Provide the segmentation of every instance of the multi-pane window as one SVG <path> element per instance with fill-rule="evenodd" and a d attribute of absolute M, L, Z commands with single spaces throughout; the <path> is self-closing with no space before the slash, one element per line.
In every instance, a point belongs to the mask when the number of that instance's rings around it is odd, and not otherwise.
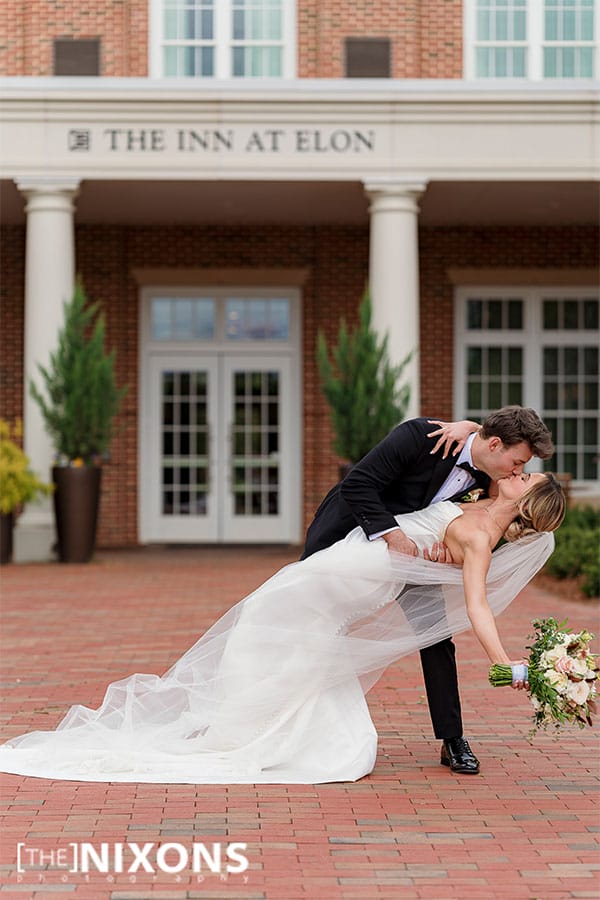
<path fill-rule="evenodd" d="M 290 312 L 288 299 L 281 298 L 265 299 L 259 298 L 231 297 L 226 300 L 225 311 L 226 320 L 225 335 L 227 340 L 236 341 L 258 340 L 287 341 L 289 337 L 289 320 Z"/>
<path fill-rule="evenodd" d="M 599 343 L 599 301 L 593 297 L 565 298 L 555 295 L 542 298 L 542 407 L 544 419 L 553 433 L 557 447 L 557 462 L 561 470 L 583 479 L 594 479 L 598 477 Z M 554 468 L 549 460 L 545 468 Z"/>
<path fill-rule="evenodd" d="M 467 78 L 488 79 L 509 78 L 539 80 L 544 79 L 594 78 L 599 69 L 599 0 L 469 0 L 465 5 L 465 70 Z"/>
<path fill-rule="evenodd" d="M 233 405 L 234 411 L 231 436 L 232 444 L 232 479 L 234 498 L 234 510 L 236 515 L 277 515 L 279 511 L 279 490 L 280 468 L 279 460 L 281 391 L 280 390 L 280 373 L 262 368 L 250 370 L 237 370 L 233 372 Z"/>
<path fill-rule="evenodd" d="M 481 78 L 492 77 L 526 77 L 527 37 L 527 0 L 478 0 L 476 20 L 476 75 Z"/>
<path fill-rule="evenodd" d="M 163 515 L 199 515 L 206 513 L 209 478 L 209 431 L 207 418 L 208 402 L 208 376 L 206 371 L 166 371 L 162 373 L 161 386 L 161 434 L 162 438 L 161 457 L 161 494 Z"/>
<path fill-rule="evenodd" d="M 574 290 L 552 291 L 538 289 L 516 291 L 458 291 L 456 342 L 456 415 L 480 421 L 491 411 L 505 405 L 516 404 L 533 407 L 538 410 L 553 434 L 557 454 L 544 464 L 547 469 L 569 473 L 578 480 L 597 480 L 598 476 L 600 426 L 599 411 L 599 300 L 597 294 Z"/>
<path fill-rule="evenodd" d="M 151 307 L 151 321 L 152 341 L 171 341 L 212 340 L 215 334 L 215 299 L 208 297 L 153 297 Z"/>
<path fill-rule="evenodd" d="M 210 76 L 214 75 L 215 55 L 215 0 L 163 0 L 163 75 L 168 76 Z"/>
<path fill-rule="evenodd" d="M 282 77 L 283 27 L 283 0 L 232 0 L 232 41 L 231 52 L 232 76 L 252 76 Z"/>
<path fill-rule="evenodd" d="M 545 0 L 544 7 L 543 42 L 543 78 L 592 78 L 594 74 L 594 0 Z"/>
<path fill-rule="evenodd" d="M 150 340 L 158 343 L 199 341 L 234 342 L 264 341 L 281 343 L 289 342 L 291 335 L 291 307 L 289 297 L 279 295 L 277 291 L 245 293 L 219 289 L 211 296 L 201 295 L 191 291 L 187 296 L 178 296 L 171 294 L 164 296 L 157 294 L 152 297 L 150 305 Z"/>
<path fill-rule="evenodd" d="M 155 6 L 153 17 L 155 35 L 152 68 L 154 76 L 213 78 L 264 77 L 273 78 L 292 77 L 294 73 L 294 28 L 295 0 L 152 0 Z"/>

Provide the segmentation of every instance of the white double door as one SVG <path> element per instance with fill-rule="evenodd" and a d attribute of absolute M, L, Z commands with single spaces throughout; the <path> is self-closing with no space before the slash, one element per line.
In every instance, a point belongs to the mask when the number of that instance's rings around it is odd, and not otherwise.
<path fill-rule="evenodd" d="M 215 353 L 211 354 L 155 353 L 148 358 L 144 423 L 142 431 L 140 536 L 143 542 L 291 542 L 299 540 L 299 410 L 293 394 L 291 358 L 281 355 Z"/>

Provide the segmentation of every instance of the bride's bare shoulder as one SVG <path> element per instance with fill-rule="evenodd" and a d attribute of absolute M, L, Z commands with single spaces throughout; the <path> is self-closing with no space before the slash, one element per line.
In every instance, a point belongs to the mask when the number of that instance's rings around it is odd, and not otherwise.
<path fill-rule="evenodd" d="M 491 536 L 486 526 L 486 519 L 482 516 L 483 510 L 483 506 L 478 510 L 474 509 L 472 504 L 461 505 L 464 514 L 454 519 L 450 524 L 447 530 L 447 537 L 454 540 L 463 548 L 467 546 L 484 549 L 490 545 Z M 467 507 L 471 506 L 471 510 Z"/>

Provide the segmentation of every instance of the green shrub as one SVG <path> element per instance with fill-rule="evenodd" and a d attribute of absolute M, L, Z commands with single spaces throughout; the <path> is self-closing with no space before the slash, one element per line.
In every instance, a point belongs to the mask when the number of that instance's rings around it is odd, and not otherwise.
<path fill-rule="evenodd" d="M 582 573 L 585 577 L 581 586 L 584 593 L 590 597 L 596 597 L 600 595 L 600 559 L 597 558 L 585 563 L 582 567 Z"/>
<path fill-rule="evenodd" d="M 40 407 L 46 428 L 51 437 L 61 465 L 75 461 L 79 464 L 91 465 L 106 453 L 111 442 L 113 421 L 127 389 L 118 387 L 116 383 L 114 351 L 105 352 L 105 321 L 98 304 L 87 305 L 85 293 L 81 284 L 77 281 L 72 299 L 65 305 L 63 326 L 58 337 L 58 346 L 50 356 L 48 367 L 38 365 L 45 394 L 34 383 L 30 383 L 31 394 Z"/>
<path fill-rule="evenodd" d="M 600 595 L 600 510 L 589 507 L 578 507 L 568 510 L 563 523 L 556 533 L 556 548 L 547 565 L 547 571 L 558 579 L 582 576 L 581 590 L 589 597 Z"/>
<path fill-rule="evenodd" d="M 330 350 L 323 332 L 318 332 L 316 355 L 322 391 L 330 407 L 334 434 L 333 449 L 340 457 L 353 463 L 357 462 L 395 426 L 403 420 L 409 404 L 411 389 L 409 384 L 399 384 L 399 380 L 413 355 L 411 351 L 397 367 L 389 361 L 387 335 L 381 338 L 371 325 L 372 313 L 370 297 L 367 291 L 360 305 L 358 326 L 349 332 L 344 318 L 340 321 L 337 345 Z"/>

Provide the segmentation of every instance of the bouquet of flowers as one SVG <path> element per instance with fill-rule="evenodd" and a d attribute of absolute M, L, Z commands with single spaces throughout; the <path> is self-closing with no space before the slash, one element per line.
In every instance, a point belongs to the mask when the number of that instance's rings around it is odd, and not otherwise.
<path fill-rule="evenodd" d="M 553 618 L 534 620 L 533 625 L 536 630 L 534 643 L 527 648 L 531 651 L 528 663 L 529 696 L 534 709 L 534 730 L 552 724 L 557 727 L 566 722 L 579 724 L 580 729 L 592 723 L 591 714 L 596 712 L 596 682 L 599 676 L 595 655 L 590 652 L 588 645 L 594 636 L 585 629 L 578 633 L 568 632 L 566 621 L 559 623 Z M 489 677 L 490 683 L 494 686 L 511 685 L 513 677 L 511 665 L 494 665 L 490 668 Z"/>

